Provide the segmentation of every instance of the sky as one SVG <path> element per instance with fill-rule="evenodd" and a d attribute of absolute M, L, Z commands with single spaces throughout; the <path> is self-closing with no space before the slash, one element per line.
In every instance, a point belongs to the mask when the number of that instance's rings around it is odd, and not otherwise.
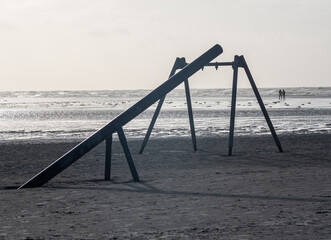
<path fill-rule="evenodd" d="M 224 52 L 215 60 L 220 61 L 233 61 L 234 55 L 244 55 L 253 76 L 258 87 L 284 88 L 289 87 L 331 87 L 331 69 L 329 61 L 331 53 L 331 0 L 325 0 L 151 0 L 0 0 L 0 91 L 35 90 L 86 90 L 153 89 L 163 83 L 168 77 L 176 57 L 185 57 L 189 63 L 216 44 L 220 44 Z M 230 88 L 232 84 L 232 67 L 221 67 L 216 72 L 215 68 L 206 68 L 190 78 L 190 87 L 195 88 Z M 239 70 L 238 87 L 250 87 L 244 71 Z"/>

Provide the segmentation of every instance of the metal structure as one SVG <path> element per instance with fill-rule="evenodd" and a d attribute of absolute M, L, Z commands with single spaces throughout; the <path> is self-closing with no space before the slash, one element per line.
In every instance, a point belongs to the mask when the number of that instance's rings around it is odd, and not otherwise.
<path fill-rule="evenodd" d="M 123 129 L 123 127 L 157 101 L 163 98 L 171 91 L 222 53 L 224 49 L 219 45 L 217 44 L 207 51 L 191 63 L 186 66 L 180 71 L 174 75 L 131 107 L 125 111 L 92 135 L 83 141 L 39 173 L 18 188 L 27 188 L 40 187 L 53 178 L 95 147 L 102 142 L 106 140 L 106 152 L 105 175 L 106 180 L 110 180 L 112 134 L 117 132 L 133 177 L 134 181 L 139 182 L 140 180 L 131 154 L 127 142 Z"/>
<path fill-rule="evenodd" d="M 161 85 L 99 130 L 76 146 L 32 178 L 18 188 L 27 188 L 40 187 L 53 178 L 95 147 L 99 144 L 104 141 L 106 145 L 105 170 L 104 176 L 105 180 L 110 180 L 111 176 L 111 165 L 112 143 L 113 133 L 117 132 L 121 144 L 124 152 L 134 181 L 139 183 L 140 179 L 137 171 L 122 127 L 128 123 L 152 105 L 159 100 L 157 107 L 139 152 L 141 154 L 145 148 L 161 108 L 167 94 L 182 83 L 184 83 L 187 103 L 190 126 L 194 152 L 197 150 L 196 138 L 193 118 L 193 114 L 189 87 L 188 78 L 204 67 L 209 66 L 213 66 L 217 69 L 221 66 L 232 66 L 234 71 L 233 76 L 232 101 L 231 106 L 230 128 L 229 141 L 229 155 L 232 155 L 234 133 L 235 111 L 237 87 L 238 69 L 240 66 L 244 69 L 252 87 L 279 151 L 283 151 L 261 97 L 255 84 L 246 62 L 243 56 L 235 56 L 234 62 L 210 62 L 223 52 L 221 45 L 215 45 L 191 63 L 186 63 L 185 58 L 177 58 L 172 69 L 168 80 Z M 182 69 L 177 73 L 175 71 L 179 69 Z"/>
<path fill-rule="evenodd" d="M 210 62 L 204 66 L 213 66 L 217 69 L 222 66 L 232 66 L 233 70 L 233 78 L 232 95 L 231 106 L 230 127 L 228 147 L 228 155 L 231 156 L 232 154 L 234 134 L 235 115 L 237 90 L 238 70 L 240 67 L 244 69 L 253 90 L 268 125 L 273 137 L 276 144 L 280 152 L 283 152 L 280 142 L 271 121 L 261 97 L 254 81 L 244 57 L 242 56 L 235 56 L 233 62 Z M 188 111 L 193 147 L 194 151 L 196 151 L 197 147 L 195 131 L 194 127 L 193 114 L 188 81 L 187 78 L 184 82 L 185 84 L 185 88 Z M 153 117 L 146 134 L 141 147 L 139 153 L 142 154 L 146 146 L 155 123 L 165 99 L 165 95 L 159 102 L 155 111 Z M 171 77 L 175 72 L 175 71 L 184 67 L 187 65 L 185 58 L 177 58 L 170 74 Z"/>
<path fill-rule="evenodd" d="M 197 151 L 196 138 L 194 124 L 192 107 L 190 93 L 188 79 L 185 79 L 184 82 L 185 86 L 185 90 L 187 103 L 190 125 L 192 140 L 194 151 Z M 159 101 L 155 111 L 148 129 L 142 144 L 139 154 L 142 154 L 146 146 L 149 139 L 159 113 L 164 102 L 166 95 L 159 100 Z M 175 74 L 176 70 L 184 68 L 187 64 L 185 58 L 177 58 L 170 73 L 169 78 L 173 76 Z"/>

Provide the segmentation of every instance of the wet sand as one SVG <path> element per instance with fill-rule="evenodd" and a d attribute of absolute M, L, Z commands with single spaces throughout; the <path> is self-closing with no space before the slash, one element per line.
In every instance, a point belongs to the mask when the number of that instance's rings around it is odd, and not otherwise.
<path fill-rule="evenodd" d="M 141 181 L 137 183 L 132 182 L 132 178 L 121 147 L 116 139 L 113 146 L 112 181 L 103 181 L 104 167 L 104 144 L 100 145 L 41 188 L 13 190 L 59 157 L 76 144 L 75 142 L 14 142 L 0 143 L 0 170 L 1 180 L 0 201 L 0 239 L 245 239 L 331 239 L 331 134 L 314 135 L 279 135 L 285 153 L 279 153 L 271 136 L 235 137 L 233 156 L 227 156 L 227 137 L 214 138 L 198 137 L 198 151 L 194 153 L 190 138 L 152 138 L 142 155 L 137 154 L 142 140 L 128 139 Z"/>

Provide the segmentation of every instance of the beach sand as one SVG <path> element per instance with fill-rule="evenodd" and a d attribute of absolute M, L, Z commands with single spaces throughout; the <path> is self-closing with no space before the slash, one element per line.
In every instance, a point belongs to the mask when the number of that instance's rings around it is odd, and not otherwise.
<path fill-rule="evenodd" d="M 198 137 L 198 151 L 194 152 L 189 137 L 178 138 L 151 138 L 143 155 L 137 155 L 142 139 L 128 139 L 129 143 L 141 182 L 133 183 L 127 163 L 119 142 L 115 139 L 113 146 L 112 181 L 103 181 L 105 146 L 101 144 L 42 187 L 38 188 L 14 190 L 74 146 L 78 142 L 1 142 L 0 147 L 0 170 L 1 180 L 0 201 L 0 239 L 331 239 L 331 134 L 326 134 L 314 135 L 279 135 L 284 152 L 280 154 L 270 135 L 262 136 L 235 136 L 233 156 L 227 156 L 227 137 L 212 138 Z"/>

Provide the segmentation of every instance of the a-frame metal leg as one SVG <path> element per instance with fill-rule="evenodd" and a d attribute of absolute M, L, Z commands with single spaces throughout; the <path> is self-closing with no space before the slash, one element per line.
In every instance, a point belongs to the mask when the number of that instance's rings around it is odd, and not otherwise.
<path fill-rule="evenodd" d="M 112 145 L 112 134 L 111 134 L 106 138 L 105 142 L 106 144 L 106 148 L 105 165 L 105 180 L 108 181 L 110 180 L 111 176 L 111 163 Z"/>
<path fill-rule="evenodd" d="M 275 142 L 280 152 L 283 152 L 280 142 L 276 133 L 273 126 L 261 97 L 257 88 L 254 81 L 247 64 L 243 56 L 240 56 L 240 63 L 241 67 L 243 67 L 249 80 L 251 85 L 259 104 L 271 132 Z"/>
<path fill-rule="evenodd" d="M 157 107 L 155 111 L 152 119 L 142 144 L 141 148 L 139 152 L 139 154 L 142 154 L 146 146 L 150 136 L 153 129 L 158 116 L 162 106 L 165 99 L 165 96 L 159 100 Z"/>
<path fill-rule="evenodd" d="M 122 126 L 118 125 L 117 124 L 116 128 L 120 142 L 122 146 L 124 152 L 130 169 L 132 176 L 135 182 L 140 182 L 140 181 L 135 165 L 130 151 L 128 145 L 124 132 Z"/>
<path fill-rule="evenodd" d="M 228 148 L 228 155 L 231 156 L 232 154 L 233 142 L 234 138 L 234 134 L 235 116 L 236 101 L 237 87 L 238 70 L 239 62 L 239 57 L 237 56 L 236 55 L 234 59 L 233 70 L 234 70 L 233 75 L 233 80 L 232 95 L 231 108 L 230 127 L 229 139 Z"/>
<path fill-rule="evenodd" d="M 147 131 L 141 147 L 139 153 L 140 154 L 142 154 L 146 146 L 151 134 L 160 111 L 163 104 L 166 96 L 163 96 L 159 101 L 156 109 L 153 116 L 150 124 Z M 176 58 L 175 62 L 170 73 L 169 78 L 173 76 L 175 74 L 177 69 L 180 69 L 186 66 L 187 64 L 185 60 L 185 58 Z"/>
<path fill-rule="evenodd" d="M 192 141 L 194 151 L 197 151 L 197 148 L 196 137 L 194 124 L 193 113 L 191 100 L 189 86 L 188 80 L 187 78 L 184 82 L 185 86 L 186 97 L 187 103 L 188 111 L 190 126 Z"/>
<path fill-rule="evenodd" d="M 188 79 L 184 80 L 186 96 L 188 111 L 192 140 L 194 151 L 198 150 L 197 149 L 196 139 L 194 123 L 192 106 L 188 81 Z M 165 99 L 164 95 L 159 101 L 156 109 L 153 116 L 150 124 L 147 131 L 141 147 L 139 153 L 140 154 L 142 154 L 146 146 L 151 134 L 160 111 Z M 173 72 L 172 70 L 171 74 L 174 74 L 176 69 L 174 65 Z"/>

